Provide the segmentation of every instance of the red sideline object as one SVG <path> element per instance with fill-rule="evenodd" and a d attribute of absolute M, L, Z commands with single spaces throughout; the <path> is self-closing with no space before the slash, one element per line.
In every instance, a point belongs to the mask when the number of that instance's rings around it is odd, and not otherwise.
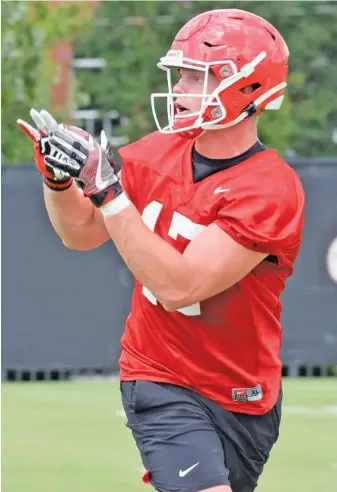
<path fill-rule="evenodd" d="M 151 481 L 151 474 L 150 470 L 146 470 L 146 472 L 144 474 L 142 479 L 145 484 L 149 484 Z"/>

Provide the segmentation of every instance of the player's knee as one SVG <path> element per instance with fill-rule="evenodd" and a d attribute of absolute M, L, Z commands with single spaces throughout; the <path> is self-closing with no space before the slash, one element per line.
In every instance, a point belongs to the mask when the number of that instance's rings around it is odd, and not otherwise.
<path fill-rule="evenodd" d="M 221 486 L 217 486 L 205 489 L 200 490 L 199 492 L 232 492 L 232 490 L 230 486 L 226 485 L 219 485 Z"/>

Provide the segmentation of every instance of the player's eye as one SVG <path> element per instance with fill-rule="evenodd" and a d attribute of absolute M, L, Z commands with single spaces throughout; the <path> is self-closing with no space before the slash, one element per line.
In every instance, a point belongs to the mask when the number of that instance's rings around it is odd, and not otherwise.
<path fill-rule="evenodd" d="M 203 83 L 204 79 L 204 74 L 200 75 L 201 74 L 192 74 L 191 77 L 192 81 L 197 84 Z"/>

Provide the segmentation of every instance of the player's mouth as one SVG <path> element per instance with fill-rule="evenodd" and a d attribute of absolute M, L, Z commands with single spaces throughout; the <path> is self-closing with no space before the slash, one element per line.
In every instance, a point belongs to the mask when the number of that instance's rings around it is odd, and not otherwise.
<path fill-rule="evenodd" d="M 179 103 L 176 102 L 175 104 L 176 114 L 179 115 L 189 114 L 191 111 L 187 108 Z"/>

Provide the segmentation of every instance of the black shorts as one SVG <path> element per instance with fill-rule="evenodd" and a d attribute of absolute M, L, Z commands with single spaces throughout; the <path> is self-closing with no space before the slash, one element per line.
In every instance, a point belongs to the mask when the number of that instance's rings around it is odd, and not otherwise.
<path fill-rule="evenodd" d="M 256 487 L 258 478 L 268 458 L 271 449 L 278 437 L 282 396 L 281 392 L 275 407 L 266 414 L 257 416 L 230 412 L 213 402 L 185 388 L 169 384 L 137 380 L 121 383 L 122 402 L 127 416 L 127 426 L 131 429 L 145 468 L 150 471 L 151 484 L 160 492 L 195 492 L 222 484 L 231 486 L 233 492 L 252 492 Z"/>

